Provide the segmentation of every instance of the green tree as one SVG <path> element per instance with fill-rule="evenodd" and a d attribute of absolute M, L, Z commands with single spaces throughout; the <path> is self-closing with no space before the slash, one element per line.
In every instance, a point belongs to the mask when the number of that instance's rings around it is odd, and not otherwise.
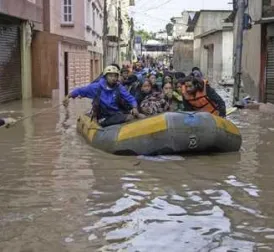
<path fill-rule="evenodd" d="M 142 42 L 148 41 L 149 40 L 153 38 L 153 34 L 142 29 L 140 30 L 136 30 L 135 32 L 135 36 L 141 36 L 142 40 Z"/>

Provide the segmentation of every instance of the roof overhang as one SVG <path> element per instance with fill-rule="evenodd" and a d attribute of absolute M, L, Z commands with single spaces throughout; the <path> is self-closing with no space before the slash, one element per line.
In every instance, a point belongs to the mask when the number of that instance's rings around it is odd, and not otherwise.
<path fill-rule="evenodd" d="M 264 17 L 266 18 L 262 18 L 256 21 L 255 20 L 255 24 L 259 24 L 272 23 L 274 22 L 274 17 Z"/>

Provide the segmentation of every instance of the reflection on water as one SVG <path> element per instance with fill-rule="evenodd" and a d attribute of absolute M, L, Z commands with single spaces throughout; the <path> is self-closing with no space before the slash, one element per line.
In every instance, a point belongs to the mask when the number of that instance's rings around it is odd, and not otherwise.
<path fill-rule="evenodd" d="M 68 110 L 59 107 L 33 118 L 30 118 L 13 128 L 0 130 L 0 226 L 0 251 L 115 251 L 212 251 L 216 252 L 231 251 L 274 251 L 274 204 L 272 200 L 274 196 L 273 184 L 274 176 L 273 163 L 274 144 L 273 119 L 259 114 L 255 111 L 241 111 L 229 117 L 239 126 L 243 135 L 243 147 L 240 153 L 216 154 L 205 156 L 160 156 L 156 158 L 138 157 L 122 157 L 109 155 L 90 147 L 76 132 L 75 124 L 77 116 L 89 106 L 89 101 L 72 101 Z M 8 104 L 1 106 L 0 113 L 4 115 L 11 113 L 15 117 L 25 116 L 55 105 L 45 100 L 37 100 L 32 102 Z"/>

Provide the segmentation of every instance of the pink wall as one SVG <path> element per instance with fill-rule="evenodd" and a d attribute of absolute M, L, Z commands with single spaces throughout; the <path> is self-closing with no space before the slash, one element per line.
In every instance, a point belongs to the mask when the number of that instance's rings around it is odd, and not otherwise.
<path fill-rule="evenodd" d="M 61 2 L 62 4 L 62 0 L 51 0 L 50 3 L 50 32 L 58 35 L 65 36 L 82 40 L 85 40 L 85 15 L 84 0 L 72 0 L 73 4 L 73 26 L 67 26 L 62 24 L 62 7 Z"/>

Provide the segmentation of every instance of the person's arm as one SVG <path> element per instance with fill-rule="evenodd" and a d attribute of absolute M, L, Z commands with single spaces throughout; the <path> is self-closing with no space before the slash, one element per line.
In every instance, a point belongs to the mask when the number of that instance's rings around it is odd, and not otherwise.
<path fill-rule="evenodd" d="M 217 109 L 219 112 L 219 116 L 224 117 L 226 117 L 226 106 L 225 102 L 215 90 L 211 87 L 207 85 L 206 90 L 208 98 L 212 101 L 217 105 Z"/>
<path fill-rule="evenodd" d="M 69 94 L 69 98 L 73 98 L 80 97 L 94 99 L 96 95 L 97 90 L 99 86 L 99 83 L 92 83 L 88 85 L 83 87 L 79 87 L 75 89 Z"/>

